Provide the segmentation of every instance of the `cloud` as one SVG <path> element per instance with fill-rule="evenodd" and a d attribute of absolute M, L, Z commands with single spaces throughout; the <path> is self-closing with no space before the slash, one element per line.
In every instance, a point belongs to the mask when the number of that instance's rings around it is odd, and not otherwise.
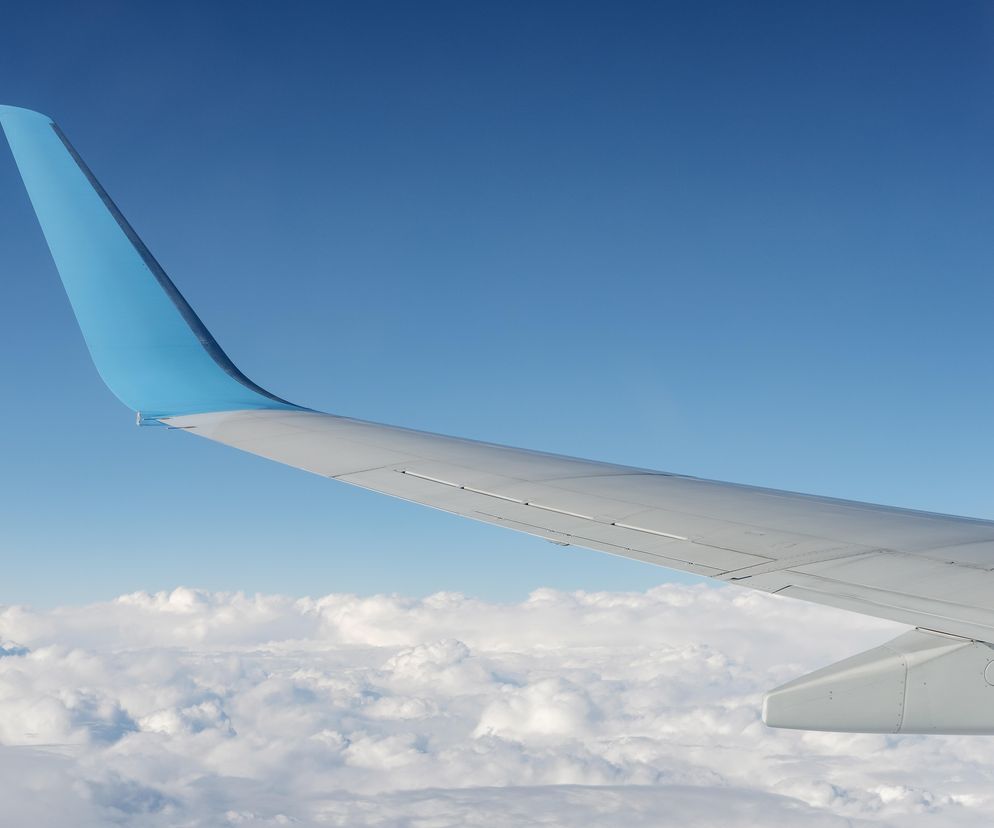
<path fill-rule="evenodd" d="M 42 611 L 0 606 L 0 823 L 16 825 L 357 826 L 646 825 L 721 826 L 989 825 L 994 817 L 994 741 L 981 737 L 898 737 L 769 731 L 758 718 L 762 692 L 792 677 L 887 640 L 903 629 L 893 624 L 733 588 L 667 584 L 643 593 L 564 593 L 542 588 L 518 605 L 492 604 L 449 592 L 427 597 L 331 595 L 313 599 L 190 590 L 126 595 L 107 603 Z"/>

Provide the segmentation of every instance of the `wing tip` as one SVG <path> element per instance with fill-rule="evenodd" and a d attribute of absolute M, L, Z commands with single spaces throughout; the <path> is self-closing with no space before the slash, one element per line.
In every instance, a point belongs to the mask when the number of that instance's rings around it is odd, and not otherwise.
<path fill-rule="evenodd" d="M 46 121 L 50 123 L 54 123 L 53 119 L 49 116 L 35 110 L 4 104 L 0 104 L 0 123 L 4 123 L 9 120 L 22 119 L 34 119 Z"/>
<path fill-rule="evenodd" d="M 166 274 L 57 125 L 44 114 L 23 108 L 0 104 L 0 121 L 99 374 L 118 399 L 148 419 L 196 411 L 299 407 L 259 387 L 236 368 Z"/>

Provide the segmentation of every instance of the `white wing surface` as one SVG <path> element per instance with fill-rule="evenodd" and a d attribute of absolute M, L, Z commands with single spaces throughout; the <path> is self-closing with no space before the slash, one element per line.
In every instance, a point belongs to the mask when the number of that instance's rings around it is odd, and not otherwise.
<path fill-rule="evenodd" d="M 756 588 L 970 638 L 994 640 L 994 523 L 725 483 L 510 448 L 305 411 L 241 411 L 164 418 L 164 422 L 218 442 L 327 477 L 560 543 L 582 546 Z"/>

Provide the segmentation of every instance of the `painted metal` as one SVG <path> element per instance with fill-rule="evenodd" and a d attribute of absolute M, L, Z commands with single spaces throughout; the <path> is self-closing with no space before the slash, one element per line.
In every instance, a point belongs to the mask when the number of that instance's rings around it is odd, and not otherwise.
<path fill-rule="evenodd" d="M 110 389 L 124 403 L 147 419 L 184 413 L 237 409 L 273 408 L 292 409 L 297 407 L 267 392 L 244 376 L 231 362 L 57 126 L 45 115 L 24 109 L 0 105 L 0 123 L 6 135 L 97 370 Z"/>

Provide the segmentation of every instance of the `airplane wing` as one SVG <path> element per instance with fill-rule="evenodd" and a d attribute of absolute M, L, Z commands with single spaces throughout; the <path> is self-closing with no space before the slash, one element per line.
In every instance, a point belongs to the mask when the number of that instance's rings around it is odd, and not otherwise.
<path fill-rule="evenodd" d="M 994 522 L 752 487 L 478 442 L 315 412 L 274 396 L 244 376 L 227 357 L 55 123 L 39 112 L 0 106 L 0 120 L 97 369 L 110 389 L 147 424 L 162 424 L 326 477 L 565 544 L 582 546 L 773 593 L 907 623 L 915 629 L 895 641 L 785 685 L 766 696 L 763 718 L 772 726 L 867 732 L 994 733 L 994 646 L 994 580 Z"/>

